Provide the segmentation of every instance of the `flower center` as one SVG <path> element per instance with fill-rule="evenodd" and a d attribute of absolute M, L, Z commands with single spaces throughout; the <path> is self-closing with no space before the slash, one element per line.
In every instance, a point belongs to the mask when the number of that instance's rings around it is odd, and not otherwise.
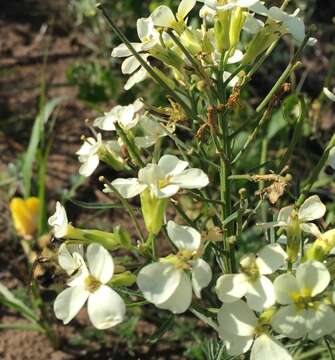
<path fill-rule="evenodd" d="M 171 176 L 167 176 L 167 177 L 163 179 L 159 179 L 158 181 L 158 185 L 159 189 L 161 189 L 169 185 L 171 181 L 172 177 Z"/>
<path fill-rule="evenodd" d="M 242 272 L 248 276 L 251 281 L 256 281 L 259 277 L 260 274 L 259 269 L 256 262 L 256 257 L 250 255 L 241 260 L 240 264 Z"/>
<path fill-rule="evenodd" d="M 95 278 L 91 275 L 89 275 L 85 280 L 85 286 L 86 290 L 87 290 L 92 293 L 98 290 L 101 285 L 101 282 Z"/>
<path fill-rule="evenodd" d="M 292 299 L 297 308 L 302 310 L 305 309 L 309 308 L 313 308 L 316 306 L 315 305 L 312 300 L 311 291 L 311 289 L 307 288 L 303 288 L 305 289 L 301 289 L 300 292 L 294 292 L 290 294 L 290 296 Z"/>

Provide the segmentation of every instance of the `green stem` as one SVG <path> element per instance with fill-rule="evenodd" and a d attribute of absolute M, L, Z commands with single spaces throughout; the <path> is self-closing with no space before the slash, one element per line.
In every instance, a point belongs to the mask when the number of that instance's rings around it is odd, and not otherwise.
<path fill-rule="evenodd" d="M 314 168 L 307 180 L 305 185 L 296 203 L 296 207 L 300 207 L 305 200 L 312 187 L 318 178 L 321 171 L 326 164 L 328 160 L 330 151 L 335 145 L 335 135 L 333 135 L 326 148 L 325 149 L 323 154 L 316 166 Z"/>
<path fill-rule="evenodd" d="M 278 166 L 279 173 L 282 171 L 290 159 L 296 146 L 299 141 L 302 134 L 302 129 L 304 121 L 306 114 L 306 105 L 303 96 L 299 96 L 300 108 L 300 113 L 295 126 L 293 136 L 288 148 L 280 163 L 279 168 Z"/>
<path fill-rule="evenodd" d="M 255 112 L 259 113 L 263 111 L 282 85 L 286 80 L 299 64 L 297 62 L 310 37 L 311 33 L 312 32 L 308 32 L 305 36 L 305 37 L 302 43 L 299 47 L 292 59 L 286 68 L 273 87 L 265 98 L 257 108 Z"/>
<path fill-rule="evenodd" d="M 127 200 L 123 198 L 116 188 L 107 180 L 102 176 L 99 179 L 100 181 L 105 183 L 112 191 L 122 204 L 128 212 L 128 213 L 134 224 L 135 228 L 142 243 L 146 242 L 145 241 L 139 224 L 134 213 L 132 208 L 129 204 Z"/>
<path fill-rule="evenodd" d="M 123 142 L 127 147 L 129 153 L 132 159 L 136 165 L 140 167 L 144 167 L 145 164 L 144 163 L 142 160 L 138 150 L 135 144 L 131 141 L 130 141 L 128 137 L 121 127 L 117 124 L 115 126 L 118 134 L 122 140 Z"/>

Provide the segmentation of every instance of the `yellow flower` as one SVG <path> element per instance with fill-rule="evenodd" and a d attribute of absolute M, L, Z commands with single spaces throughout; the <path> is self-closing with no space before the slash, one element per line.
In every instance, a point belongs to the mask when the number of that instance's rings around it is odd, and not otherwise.
<path fill-rule="evenodd" d="M 10 203 L 10 208 L 14 224 L 15 229 L 18 234 L 24 237 L 30 237 L 36 233 L 39 214 L 39 199 L 36 197 L 30 197 L 26 199 L 18 198 L 13 198 Z"/>

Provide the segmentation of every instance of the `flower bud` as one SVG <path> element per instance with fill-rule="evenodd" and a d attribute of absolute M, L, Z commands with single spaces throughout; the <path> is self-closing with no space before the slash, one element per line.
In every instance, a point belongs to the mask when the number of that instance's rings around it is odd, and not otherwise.
<path fill-rule="evenodd" d="M 319 238 L 315 240 L 313 244 L 306 250 L 305 254 L 305 258 L 308 260 L 314 260 L 323 261 L 325 258 L 334 247 L 335 245 L 335 229 L 333 229 L 326 232 Z"/>
<path fill-rule="evenodd" d="M 229 35 L 230 47 L 234 47 L 238 44 L 240 37 L 241 31 L 246 19 L 246 13 L 241 9 L 242 8 L 236 7 L 232 13 L 231 17 Z"/>
<path fill-rule="evenodd" d="M 115 250 L 121 247 L 120 238 L 113 233 L 111 233 L 93 229 L 91 230 L 83 229 L 79 229 L 74 227 L 69 223 L 67 233 L 63 237 L 64 239 L 74 241 L 76 240 L 85 244 L 96 243 L 101 245 L 109 250 Z"/>
<path fill-rule="evenodd" d="M 160 199 L 156 198 L 151 195 L 150 190 L 147 189 L 140 194 L 141 202 L 141 207 L 146 227 L 149 233 L 156 235 L 159 233 L 164 222 L 165 211 L 167 204 L 168 199 Z"/>
<path fill-rule="evenodd" d="M 300 250 L 301 244 L 301 232 L 298 214 L 294 209 L 291 214 L 291 222 L 289 226 L 287 228 L 287 249 L 288 259 L 290 263 L 294 263 L 296 260 L 298 256 Z"/>
<path fill-rule="evenodd" d="M 124 162 L 122 158 L 115 153 L 103 146 L 99 152 L 99 159 L 116 171 L 119 171 L 123 169 L 124 167 Z"/>
<path fill-rule="evenodd" d="M 182 33 L 180 38 L 183 45 L 194 55 L 196 55 L 202 52 L 202 40 L 199 33 L 194 30 L 192 32 L 190 29 L 186 28 L 184 32 Z"/>
<path fill-rule="evenodd" d="M 219 52 L 223 52 L 224 50 L 228 50 L 230 47 L 230 41 L 229 37 L 230 23 L 231 11 L 225 11 L 217 14 L 217 18 L 214 24 L 214 31 L 216 47 Z"/>
<path fill-rule="evenodd" d="M 255 59 L 276 41 L 281 35 L 281 25 L 274 22 L 270 22 L 265 25 L 254 37 L 251 41 L 248 46 L 242 62 L 243 65 L 252 64 L 255 60 Z"/>
<path fill-rule="evenodd" d="M 136 281 L 136 276 L 132 273 L 129 271 L 125 271 L 125 272 L 117 274 L 114 274 L 112 280 L 107 284 L 110 285 L 112 287 L 119 287 L 124 286 L 129 287 L 133 285 Z"/>

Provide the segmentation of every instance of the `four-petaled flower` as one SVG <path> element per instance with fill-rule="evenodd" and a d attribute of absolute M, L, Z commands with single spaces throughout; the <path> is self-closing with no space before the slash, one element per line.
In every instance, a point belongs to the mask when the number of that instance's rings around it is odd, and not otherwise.
<path fill-rule="evenodd" d="M 258 320 L 254 313 L 243 300 L 237 300 L 236 302 L 224 304 L 219 311 L 218 316 L 219 330 L 219 334 L 225 344 L 228 354 L 235 356 L 241 355 L 246 352 L 251 348 L 250 360 L 266 360 L 270 358 L 272 360 L 291 360 L 292 358 L 286 349 L 278 342 L 268 335 L 266 330 L 267 322 L 264 323 L 260 317 Z"/>
<path fill-rule="evenodd" d="M 118 123 L 120 127 L 127 131 L 136 126 L 139 121 L 140 117 L 140 112 L 143 108 L 143 103 L 138 98 L 134 103 L 126 106 L 117 105 L 109 112 L 104 113 L 104 116 L 96 118 L 93 125 L 98 128 L 105 131 L 115 131 L 116 129 L 115 124 Z"/>
<path fill-rule="evenodd" d="M 134 178 L 124 179 L 120 178 L 113 181 L 112 184 L 124 198 L 131 198 L 141 193 L 147 189 L 149 189 L 152 195 L 157 198 L 167 198 L 176 194 L 180 188 L 187 189 L 198 189 L 207 186 L 209 182 L 208 176 L 200 169 L 194 168 L 186 169 L 190 163 L 180 160 L 176 157 L 171 155 L 165 155 L 159 160 L 158 164 L 149 164 L 138 172 L 138 178 Z M 107 193 L 112 191 L 107 187 L 103 190 Z"/>
<path fill-rule="evenodd" d="M 116 170 L 120 170 L 122 167 L 123 161 L 119 154 L 120 152 L 120 146 L 118 142 L 114 140 L 103 142 L 101 134 L 97 134 L 96 139 L 92 137 L 86 138 L 82 146 L 76 153 L 78 156 L 79 162 L 82 164 L 79 170 L 80 175 L 87 177 L 91 175 L 95 171 L 99 164 L 100 160 L 101 160 L 107 163 Z"/>
<path fill-rule="evenodd" d="M 313 223 L 311 221 L 319 219 L 323 217 L 326 211 L 326 207 L 325 206 L 317 195 L 313 195 L 304 201 L 298 211 L 296 211 L 293 205 L 285 207 L 281 209 L 278 215 L 277 222 L 272 223 L 273 226 L 288 228 L 297 225 L 302 231 L 313 234 L 317 237 L 321 235 L 320 231 L 317 226 Z"/>
<path fill-rule="evenodd" d="M 122 64 L 121 69 L 123 74 L 127 74 L 131 75 L 124 87 L 126 91 L 131 88 L 136 84 L 146 79 L 148 75 L 145 69 L 138 60 L 132 53 L 125 44 L 122 44 L 113 49 L 112 53 L 112 57 L 121 58 L 125 58 Z M 142 18 L 137 20 L 137 30 L 138 36 L 141 42 L 131 43 L 133 47 L 138 53 L 146 63 L 149 55 L 148 51 L 156 46 L 159 42 L 159 35 L 158 31 L 154 28 L 154 24 L 151 18 Z"/>
<path fill-rule="evenodd" d="M 265 276 L 273 273 L 285 264 L 287 255 L 279 244 L 266 245 L 260 252 L 258 256 L 248 255 L 242 258 L 240 262 L 242 273 L 236 274 L 224 274 L 217 280 L 216 291 L 219 298 L 222 302 L 227 303 L 234 302 L 245 296 L 249 307 L 257 311 L 260 311 L 271 306 L 275 303 L 275 296 L 274 287 L 271 281 Z"/>
<path fill-rule="evenodd" d="M 179 225 L 170 220 L 167 225 L 167 231 L 171 240 L 179 251 L 177 255 L 170 255 L 162 259 L 158 262 L 153 263 L 142 268 L 137 277 L 137 283 L 146 300 L 154 304 L 159 308 L 169 310 L 174 313 L 182 313 L 186 311 L 190 305 L 192 300 L 192 287 L 195 294 L 199 299 L 201 296 L 201 290 L 210 283 L 212 276 L 211 268 L 208 263 L 200 258 L 201 242 L 201 236 L 199 232 L 193 228 Z"/>
<path fill-rule="evenodd" d="M 274 330 L 290 338 L 297 339 L 308 335 L 310 340 L 315 340 L 320 338 L 325 335 L 332 333 L 335 329 L 335 313 L 331 306 L 326 304 L 321 294 L 327 287 L 331 279 L 329 272 L 324 264 L 317 261 L 308 261 L 298 266 L 295 275 L 286 273 L 281 275 L 275 279 L 274 283 L 276 299 L 279 304 L 283 305 L 273 317 L 271 324 Z"/>
<path fill-rule="evenodd" d="M 124 320 L 126 309 L 123 299 L 106 284 L 113 278 L 114 268 L 114 263 L 112 258 L 108 251 L 100 245 L 96 244 L 92 244 L 87 247 L 86 255 L 88 267 L 86 265 L 82 255 L 80 252 L 67 253 L 62 251 L 59 265 L 64 266 L 64 270 L 68 271 L 67 263 L 74 264 L 81 264 L 67 283 L 69 287 L 61 292 L 57 297 L 54 303 L 55 316 L 66 324 L 70 322 L 78 313 L 87 300 L 88 306 L 88 314 L 91 321 L 94 326 L 99 329 L 106 329 L 115 326 Z"/>

